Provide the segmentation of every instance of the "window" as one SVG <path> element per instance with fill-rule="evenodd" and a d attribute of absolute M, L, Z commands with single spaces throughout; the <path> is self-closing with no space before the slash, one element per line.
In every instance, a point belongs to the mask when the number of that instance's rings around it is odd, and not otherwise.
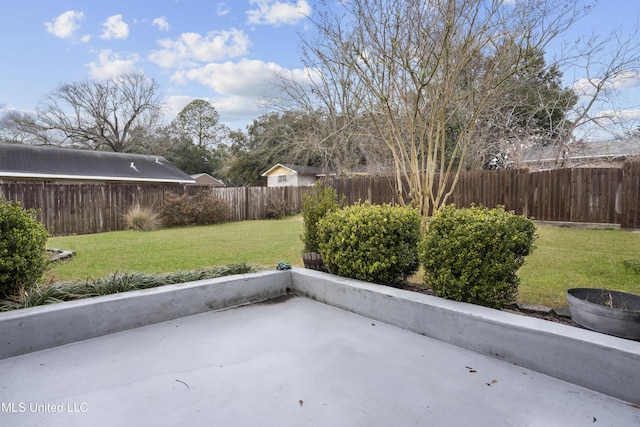
<path fill-rule="evenodd" d="M 287 175 L 279 175 L 278 178 L 278 183 L 282 183 L 287 182 Z"/>

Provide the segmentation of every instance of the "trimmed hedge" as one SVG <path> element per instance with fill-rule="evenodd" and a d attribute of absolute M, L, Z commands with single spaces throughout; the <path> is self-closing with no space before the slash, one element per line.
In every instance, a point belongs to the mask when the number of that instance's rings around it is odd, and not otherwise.
<path fill-rule="evenodd" d="M 338 275 L 382 284 L 393 285 L 415 273 L 419 266 L 417 247 L 420 237 L 421 217 L 417 209 L 384 205 L 372 205 L 367 202 L 363 204 L 356 204 L 328 214 L 318 222 L 319 249 L 328 271 Z"/>
<path fill-rule="evenodd" d="M 49 262 L 46 252 L 46 243 L 49 235 L 43 224 L 36 219 L 38 212 L 32 209 L 23 209 L 19 203 L 13 203 L 0 196 L 0 296 L 9 296 L 18 292 L 21 287 L 34 285 L 41 277 Z"/>
<path fill-rule="evenodd" d="M 301 239 L 304 244 L 304 252 L 309 253 L 319 251 L 318 222 L 329 212 L 338 210 L 346 203 L 344 195 L 340 199 L 334 187 L 321 181 L 317 181 L 311 189 L 304 194 L 301 212 L 303 219 L 303 232 Z"/>
<path fill-rule="evenodd" d="M 482 207 L 476 207 L 457 209 L 453 206 L 446 206 L 434 215 L 428 222 L 428 228 L 419 246 L 420 261 L 424 268 L 424 283 L 440 297 L 496 308 L 500 308 L 514 301 L 517 294 L 519 282 L 517 271 L 524 263 L 525 257 L 531 253 L 536 236 L 534 223 L 529 219 L 506 211 L 501 207 L 490 209 Z"/>

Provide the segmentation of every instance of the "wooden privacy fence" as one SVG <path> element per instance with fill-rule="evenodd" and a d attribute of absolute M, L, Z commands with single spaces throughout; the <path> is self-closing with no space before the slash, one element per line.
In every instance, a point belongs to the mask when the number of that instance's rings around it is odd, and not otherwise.
<path fill-rule="evenodd" d="M 460 207 L 467 207 L 473 204 L 491 207 L 502 205 L 508 210 L 540 220 L 618 224 L 624 228 L 640 228 L 640 162 L 626 162 L 623 168 L 579 168 L 531 172 L 527 170 L 477 171 L 463 173 L 448 202 Z M 226 188 L 179 185 L 135 184 L 60 184 L 37 182 L 0 182 L 0 192 L 9 200 L 20 201 L 23 207 L 41 209 L 40 219 L 52 235 L 86 234 L 124 229 L 123 215 L 131 207 L 137 205 L 159 209 L 167 193 L 210 194 L 229 202 L 231 210 L 230 221 L 265 219 L 272 210 L 300 211 L 306 187 L 240 187 Z M 336 179 L 329 181 L 350 203 L 367 200 L 377 204 L 398 202 L 393 179 L 389 177 L 360 177 L 348 179 Z"/>
<path fill-rule="evenodd" d="M 640 162 L 626 162 L 623 168 L 584 168 L 562 169 L 532 172 L 526 169 L 494 171 L 474 171 L 462 173 L 454 190 L 448 199 L 446 204 L 454 204 L 458 207 L 468 207 L 473 204 L 491 207 L 502 205 L 508 210 L 539 220 L 618 224 L 625 228 L 640 228 Z M 340 180 L 336 180 L 332 182 L 338 192 L 345 195 L 350 203 L 360 200 L 370 200 L 374 203 L 395 203 L 398 199 L 393 179 L 388 177 L 368 177 Z"/>
<path fill-rule="evenodd" d="M 94 233 L 120 230 L 124 228 L 124 215 L 129 208 L 138 205 L 146 207 L 160 207 L 168 191 L 182 194 L 186 192 L 195 193 L 202 190 L 198 187 L 189 187 L 181 185 L 134 184 L 108 183 L 97 184 L 75 183 L 63 184 L 44 182 L 26 182 L 0 182 L 0 191 L 8 200 L 19 201 L 24 208 L 32 208 L 40 210 L 39 220 L 44 224 L 50 234 L 56 236 Z"/>

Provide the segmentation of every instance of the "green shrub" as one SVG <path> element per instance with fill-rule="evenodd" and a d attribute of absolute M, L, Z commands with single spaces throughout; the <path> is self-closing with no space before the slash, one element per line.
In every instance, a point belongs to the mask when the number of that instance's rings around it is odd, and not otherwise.
<path fill-rule="evenodd" d="M 142 231 L 150 231 L 157 230 L 161 225 L 161 221 L 159 215 L 153 210 L 149 208 L 144 208 L 137 205 L 131 208 L 125 213 L 124 218 L 127 228 Z"/>
<path fill-rule="evenodd" d="M 36 219 L 38 212 L 31 209 L 23 209 L 19 203 L 13 203 L 0 196 L 0 296 L 8 296 L 14 294 L 22 287 L 33 285 L 41 278 L 49 262 L 46 252 L 46 243 L 49 236 L 43 224 Z"/>
<path fill-rule="evenodd" d="M 319 252 L 318 239 L 318 222 L 329 212 L 338 210 L 346 203 L 343 195 L 340 199 L 335 189 L 331 186 L 325 183 L 318 181 L 310 190 L 305 193 L 302 203 L 303 231 L 301 238 L 304 244 L 304 252 Z"/>
<path fill-rule="evenodd" d="M 417 247 L 420 237 L 421 217 L 417 209 L 384 205 L 372 205 L 367 202 L 357 204 L 329 213 L 318 222 L 319 249 L 329 272 L 343 276 L 383 284 L 394 285 L 416 272 L 419 265 Z"/>
<path fill-rule="evenodd" d="M 429 220 L 427 230 L 420 244 L 420 261 L 424 268 L 424 283 L 440 297 L 496 308 L 500 308 L 509 303 L 513 302 L 517 294 L 519 282 L 517 271 L 524 263 L 526 256 L 531 253 L 536 236 L 534 223 L 529 219 L 506 211 L 501 207 L 490 209 L 479 207 L 457 209 L 453 206 L 447 206 L 438 212 Z"/>
<path fill-rule="evenodd" d="M 228 221 L 230 214 L 229 202 L 210 196 L 203 195 L 193 196 L 187 194 L 179 195 L 172 193 L 168 193 L 165 197 L 162 208 L 161 217 L 164 224 L 168 226 L 177 226 L 195 224 L 201 225 L 206 224 L 214 224 Z"/>
<path fill-rule="evenodd" d="M 266 209 L 265 215 L 266 219 L 281 219 L 287 216 L 290 216 L 294 214 L 294 210 L 290 209 L 286 201 L 278 199 L 271 199 L 268 203 Z"/>
<path fill-rule="evenodd" d="M 211 196 L 202 196 L 204 197 L 195 198 L 196 202 L 196 209 L 195 224 L 201 225 L 208 224 L 214 224 L 223 223 L 229 221 L 230 215 L 230 206 L 227 201 Z"/>

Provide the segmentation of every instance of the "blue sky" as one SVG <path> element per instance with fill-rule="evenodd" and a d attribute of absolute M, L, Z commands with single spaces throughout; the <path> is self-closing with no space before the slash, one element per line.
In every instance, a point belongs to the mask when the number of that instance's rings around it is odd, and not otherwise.
<path fill-rule="evenodd" d="M 298 34 L 308 28 L 303 13 L 311 13 L 315 0 L 301 0 L 294 2 L 283 0 L 155 0 L 151 1 L 115 0 L 101 2 L 88 0 L 13 0 L 0 3 L 0 50 L 2 61 L 0 69 L 0 110 L 33 110 L 42 97 L 52 92 L 61 83 L 69 83 L 89 78 L 106 78 L 122 72 L 141 71 L 158 82 L 170 118 L 192 100 L 199 98 L 208 100 L 220 113 L 222 122 L 234 129 L 241 128 L 266 111 L 259 101 L 273 86 L 273 72 L 302 74 Z M 589 17 L 579 22 L 569 36 L 576 37 L 594 30 L 607 31 L 613 26 L 624 25 L 629 27 L 640 20 L 640 2 L 633 0 L 603 0 Z M 625 86 L 626 95 L 624 108 L 640 111 L 640 79 L 634 76 Z M 566 83 L 570 85 L 582 76 L 573 74 Z"/>

